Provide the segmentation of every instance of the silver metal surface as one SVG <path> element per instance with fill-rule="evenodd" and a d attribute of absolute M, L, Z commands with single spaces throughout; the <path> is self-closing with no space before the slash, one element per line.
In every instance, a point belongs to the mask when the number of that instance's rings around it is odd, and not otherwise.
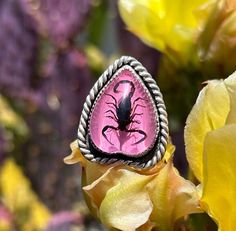
<path fill-rule="evenodd" d="M 83 109 L 80 120 L 78 131 L 78 145 L 82 154 L 83 154 L 85 158 L 93 162 L 96 162 L 102 164 L 111 164 L 116 162 L 125 164 L 130 165 L 134 167 L 141 168 L 149 168 L 153 166 L 160 160 L 161 160 L 166 150 L 166 146 L 168 141 L 168 122 L 166 108 L 160 90 L 155 81 L 152 77 L 142 65 L 142 64 L 132 57 L 128 56 L 123 56 L 117 60 L 111 65 L 108 68 L 99 78 L 93 87 L 88 95 L 84 104 Z M 98 95 L 102 89 L 112 77 L 116 72 L 119 69 L 124 65 L 128 65 L 135 70 L 138 75 L 142 80 L 148 88 L 152 94 L 158 114 L 158 119 L 159 129 L 157 129 L 158 134 L 158 140 L 155 151 L 152 157 L 146 162 L 138 160 L 125 160 L 114 158 L 100 157 L 96 157 L 90 150 L 87 139 L 88 133 L 88 125 L 90 113 L 94 103 Z"/>

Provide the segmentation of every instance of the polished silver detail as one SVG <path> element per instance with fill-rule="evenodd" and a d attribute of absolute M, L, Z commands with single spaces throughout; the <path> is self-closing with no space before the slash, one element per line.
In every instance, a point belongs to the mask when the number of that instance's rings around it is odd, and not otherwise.
<path fill-rule="evenodd" d="M 80 120 L 78 131 L 78 145 L 82 154 L 83 154 L 85 158 L 93 162 L 96 162 L 102 164 L 111 164 L 115 163 L 124 164 L 139 168 L 149 168 L 154 166 L 157 162 L 161 160 L 166 150 L 166 146 L 168 142 L 168 122 L 166 108 L 160 90 L 155 81 L 152 77 L 142 65 L 142 64 L 132 57 L 128 56 L 122 56 L 121 58 L 116 60 L 113 64 L 109 66 L 105 72 L 101 75 L 93 87 L 88 95 L 84 104 L 83 109 Z M 113 158 L 112 159 L 105 157 L 103 158 L 94 156 L 90 151 L 87 140 L 88 130 L 88 126 L 89 116 L 93 105 L 99 93 L 116 72 L 120 68 L 125 65 L 128 65 L 133 68 L 149 89 L 152 94 L 155 105 L 157 109 L 159 122 L 158 137 L 158 141 L 156 149 L 151 159 L 146 162 L 140 162 L 136 160 L 125 160 Z"/>

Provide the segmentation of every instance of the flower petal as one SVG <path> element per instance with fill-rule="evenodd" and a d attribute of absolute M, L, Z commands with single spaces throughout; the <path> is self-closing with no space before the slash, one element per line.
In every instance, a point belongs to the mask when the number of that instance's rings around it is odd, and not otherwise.
<path fill-rule="evenodd" d="M 121 176 L 119 180 L 116 185 L 108 190 L 104 199 L 101 204 L 99 212 L 100 212 L 100 218 L 103 224 L 108 227 L 113 227 L 121 230 L 128 231 L 134 231 L 139 227 L 147 222 L 152 211 L 152 204 L 145 186 L 154 176 L 149 176 L 141 175 L 137 173 L 123 169 L 117 170 Z"/>
<path fill-rule="evenodd" d="M 236 57 L 235 52 L 236 41 L 235 37 L 236 29 L 236 6 L 235 1 L 229 0 L 219 0 L 214 6 L 205 24 L 205 28 L 201 30 L 199 35 L 198 42 L 198 51 L 199 59 L 201 60 L 202 68 L 204 68 L 204 74 L 210 76 L 217 76 L 220 74 L 223 78 L 224 74 L 226 76 L 234 70 L 235 70 L 235 63 L 234 61 Z"/>
<path fill-rule="evenodd" d="M 236 230 L 236 224 L 235 220 L 236 214 L 236 176 L 235 172 L 236 166 L 236 124 L 232 124 L 208 133 L 206 137 L 204 148 L 204 157 L 203 180 L 203 188 L 202 205 L 218 223 L 220 231 L 232 231 Z"/>
<path fill-rule="evenodd" d="M 16 222 L 22 224 L 22 230 L 43 230 L 51 216 L 50 212 L 45 205 L 40 202 L 36 194 L 31 190 L 30 183 L 27 179 L 22 172 L 20 167 L 17 165 L 13 159 L 9 158 L 4 163 L 1 167 L 0 176 L 0 182 L 1 196 L 6 206 L 10 209 L 12 213 L 17 215 L 16 218 Z M 26 219 L 22 219 L 23 216 Z"/>
<path fill-rule="evenodd" d="M 150 0 L 144 1 L 138 0 L 119 0 L 119 6 L 120 14 L 130 30 L 138 36 L 149 45 L 167 54 L 177 54 L 175 53 L 183 54 L 191 50 L 190 48 L 194 43 L 196 32 L 199 28 L 199 26 L 204 20 L 197 19 L 194 13 L 198 8 L 209 1 L 203 0 L 189 1 L 177 0 L 179 1 Z M 199 17 L 206 19 L 209 12 L 205 11 L 204 14 L 198 14 Z M 180 10 L 186 13 L 180 15 Z"/>
<path fill-rule="evenodd" d="M 125 177 L 129 176 L 128 173 L 133 174 L 141 178 L 146 176 L 151 178 L 155 175 L 159 173 L 161 169 L 165 166 L 165 164 L 171 157 L 174 151 L 174 146 L 169 142 L 167 146 L 167 149 L 165 154 L 163 160 L 150 169 L 135 169 L 125 165 L 102 165 L 94 163 L 87 161 L 83 168 L 82 181 L 85 199 L 88 206 L 94 216 L 100 218 L 100 213 L 99 209 L 103 200 L 106 196 L 106 193 L 120 182 L 121 178 L 125 180 Z M 142 230 L 144 226 L 148 231 L 148 227 L 152 227 L 152 224 L 148 223 L 144 223 L 146 224 L 139 229 Z M 127 172 L 127 174 L 123 174 Z M 120 189 L 123 187 L 122 185 Z"/>
<path fill-rule="evenodd" d="M 98 217 L 99 217 L 99 215 L 98 211 L 101 204 L 106 194 L 106 192 L 118 182 L 121 174 L 113 167 L 112 167 L 105 171 L 103 175 L 102 175 L 98 171 L 96 175 L 94 171 L 91 175 L 92 176 L 85 175 L 83 176 L 85 185 L 83 188 L 85 195 L 86 201 L 93 214 Z M 99 178 L 95 179 L 94 178 L 93 176 L 100 176 Z M 91 168 L 91 170 L 96 169 L 98 168 Z M 91 173 L 89 172 L 87 171 L 87 173 Z"/>
<path fill-rule="evenodd" d="M 72 151 L 72 153 L 68 156 L 64 158 L 64 162 L 67 164 L 74 164 L 79 162 L 83 165 L 85 165 L 85 160 L 80 151 L 78 147 L 78 140 L 75 140 L 75 141 L 71 143 L 70 147 Z"/>
<path fill-rule="evenodd" d="M 151 216 L 151 221 L 155 222 L 160 231 L 172 230 L 174 224 L 177 219 L 191 213 L 201 212 L 200 208 L 198 204 L 199 199 L 196 187 L 190 182 L 181 177 L 177 171 L 174 167 L 172 161 L 169 161 L 166 165 L 155 178 L 154 180 L 149 183 L 148 188 L 149 193 L 153 204 L 153 212 Z"/>
<path fill-rule="evenodd" d="M 187 119 L 184 137 L 185 135 L 186 152 L 188 161 L 193 172 L 200 182 L 202 181 L 203 145 L 206 134 L 210 131 L 224 126 L 228 114 L 230 109 L 230 101 L 227 89 L 223 80 L 212 80 L 214 81 L 209 81 L 207 86 L 201 91 L 195 104 L 192 110 Z"/>
<path fill-rule="evenodd" d="M 155 47 L 160 50 L 162 51 L 165 49 L 165 45 L 162 40 L 160 36 L 155 38 L 152 33 L 153 33 L 148 24 L 149 21 L 155 22 L 159 24 L 157 19 L 155 21 L 156 17 L 159 18 L 162 16 L 161 4 L 155 4 L 156 8 L 154 9 L 152 5 L 151 1 L 146 1 L 138 0 L 140 1 L 127 0 L 129 1 L 124 0 L 120 0 L 119 3 L 119 7 L 120 13 L 123 19 L 127 25 L 129 30 L 130 30 L 135 34 L 138 36 L 145 42 L 149 45 Z M 158 27 L 158 25 L 156 25 L 160 30 L 160 34 L 163 29 L 161 29 L 165 27 Z M 160 13 L 158 12 L 155 14 L 155 9 L 157 9 L 161 12 Z"/>
<path fill-rule="evenodd" d="M 227 118 L 226 124 L 229 124 L 236 123 L 236 72 L 235 72 L 226 79 L 224 81 L 230 97 L 230 111 Z"/>

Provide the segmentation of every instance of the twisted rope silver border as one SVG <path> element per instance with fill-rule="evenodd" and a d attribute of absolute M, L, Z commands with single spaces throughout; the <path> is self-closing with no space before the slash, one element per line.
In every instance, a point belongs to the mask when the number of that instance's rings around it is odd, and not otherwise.
<path fill-rule="evenodd" d="M 104 164 L 111 164 L 117 162 L 122 163 L 136 167 L 141 168 L 149 168 L 153 166 L 160 160 L 161 160 L 166 150 L 168 139 L 168 122 L 166 109 L 161 92 L 155 81 L 152 77 L 143 66 L 143 65 L 134 58 L 129 56 L 122 56 L 121 58 L 116 60 L 113 64 L 109 66 L 105 72 L 101 75 L 91 90 L 85 101 L 82 112 L 78 129 L 78 145 L 83 156 L 90 161 L 99 163 Z M 156 104 L 158 115 L 159 120 L 158 143 L 156 148 L 155 153 L 151 159 L 145 163 L 141 163 L 137 161 L 133 160 L 124 160 L 113 158 L 108 158 L 96 157 L 91 153 L 89 148 L 87 144 L 87 128 L 91 109 L 96 98 L 100 91 L 115 73 L 116 71 L 124 65 L 128 65 L 132 67 L 144 82 L 151 92 L 154 100 Z"/>

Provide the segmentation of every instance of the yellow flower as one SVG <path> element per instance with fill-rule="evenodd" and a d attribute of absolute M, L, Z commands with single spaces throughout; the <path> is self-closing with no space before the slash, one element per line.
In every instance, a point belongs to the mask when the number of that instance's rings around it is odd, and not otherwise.
<path fill-rule="evenodd" d="M 119 0 L 119 6 L 120 14 L 127 25 L 129 30 L 131 31 L 143 40 L 147 44 L 163 52 L 176 61 L 186 61 L 186 57 L 192 56 L 192 50 L 195 44 L 198 32 L 204 25 L 206 19 L 211 11 L 212 6 L 216 2 L 213 0 L 209 1 L 205 0 L 185 1 L 180 0 L 176 1 L 162 0 L 148 0 L 144 1 L 140 0 Z M 207 10 L 201 10 L 202 7 Z"/>
<path fill-rule="evenodd" d="M 200 93 L 196 103 L 193 108 L 187 120 L 185 131 L 185 137 L 187 157 L 191 168 L 198 179 L 201 183 L 202 192 L 201 205 L 217 222 L 220 231 L 232 231 L 236 230 L 236 223 L 235 219 L 236 215 L 236 133 L 236 72 L 224 80 L 218 80 L 208 81 L 207 85 Z"/>
<path fill-rule="evenodd" d="M 82 180 L 84 193 L 86 202 L 92 213 L 110 230 L 115 229 L 127 231 L 141 230 L 146 231 L 150 230 L 154 227 L 158 227 L 158 231 L 163 231 L 172 230 L 175 222 L 179 218 L 191 213 L 200 212 L 198 201 L 198 195 L 195 186 L 190 182 L 181 177 L 173 165 L 171 156 L 174 150 L 173 146 L 169 143 L 164 159 L 153 168 L 148 170 L 139 170 L 123 165 L 101 165 L 87 161 L 81 154 L 75 141 L 71 146 L 72 154 L 64 159 L 66 163 L 71 164 L 78 162 L 82 165 L 83 169 L 82 174 Z"/>
<path fill-rule="evenodd" d="M 203 65 L 204 72 L 213 75 L 219 75 L 226 76 L 232 72 L 235 68 L 235 64 L 236 54 L 235 50 L 236 48 L 236 36 L 235 38 L 236 30 L 236 0 L 219 0 L 215 6 L 208 19 L 205 27 L 199 35 L 198 42 L 198 54 L 201 61 Z M 200 9 L 203 11 L 208 10 L 205 8 Z"/>
<path fill-rule="evenodd" d="M 49 219 L 51 215 L 47 208 L 40 202 L 35 194 L 31 190 L 29 181 L 26 178 L 22 173 L 20 169 L 12 159 L 7 159 L 1 167 L 0 174 L 0 192 L 1 198 L 6 206 L 11 212 L 15 217 L 17 224 L 22 228 L 20 229 L 24 231 L 37 230 L 42 230 L 46 226 Z"/>

